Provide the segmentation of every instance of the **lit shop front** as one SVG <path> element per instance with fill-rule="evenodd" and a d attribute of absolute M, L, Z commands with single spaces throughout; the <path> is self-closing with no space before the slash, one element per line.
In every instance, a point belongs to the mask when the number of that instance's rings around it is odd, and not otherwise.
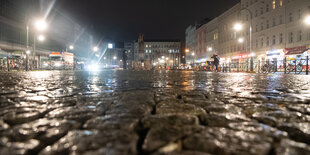
<path fill-rule="evenodd" d="M 254 53 L 250 54 L 241 54 L 234 56 L 230 57 L 232 58 L 226 59 L 226 63 L 230 63 L 231 65 L 231 70 L 234 71 L 249 71 L 251 68 L 251 61 L 254 62 L 256 61 L 256 58 Z M 255 65 L 254 63 L 253 65 Z"/>
<path fill-rule="evenodd" d="M 282 69 L 284 65 L 285 54 L 283 49 L 277 49 L 275 50 L 271 50 L 266 52 L 266 58 L 265 62 L 263 59 L 261 62 L 261 64 L 266 64 L 264 63 L 272 64 L 276 64 L 278 69 Z"/>
<path fill-rule="evenodd" d="M 287 48 L 285 49 L 286 53 L 285 56 L 286 56 L 286 60 L 293 60 L 306 59 L 306 57 L 310 55 L 309 54 L 310 45 L 306 46 L 303 46 L 291 48 Z"/>

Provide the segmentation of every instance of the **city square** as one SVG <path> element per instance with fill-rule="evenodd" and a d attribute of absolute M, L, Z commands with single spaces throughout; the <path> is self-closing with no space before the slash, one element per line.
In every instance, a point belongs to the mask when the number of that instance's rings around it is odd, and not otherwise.
<path fill-rule="evenodd" d="M 128 1 L 114 0 L 0 0 L 0 155 L 306 155 L 310 154 L 310 1 L 306 0 L 193 0 L 189 1 L 169 0 L 132 0 Z"/>
<path fill-rule="evenodd" d="M 124 71 L 106 70 L 101 72 L 91 72 L 75 71 L 66 72 L 60 71 L 46 71 L 15 73 L 1 73 L 0 92 L 1 108 L 1 154 L 162 154 L 302 154 L 309 154 L 309 120 L 309 105 L 310 99 L 309 88 L 309 77 L 305 75 L 292 75 L 278 74 L 274 75 L 235 73 L 215 73 L 184 71 Z"/>

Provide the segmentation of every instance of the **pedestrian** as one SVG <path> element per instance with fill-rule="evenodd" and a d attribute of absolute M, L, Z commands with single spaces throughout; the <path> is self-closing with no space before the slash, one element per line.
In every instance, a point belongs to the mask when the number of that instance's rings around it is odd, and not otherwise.
<path fill-rule="evenodd" d="M 216 72 L 220 71 L 218 70 L 218 66 L 220 61 L 220 59 L 217 54 L 214 54 L 211 58 L 215 59 L 214 60 L 214 64 Z"/>

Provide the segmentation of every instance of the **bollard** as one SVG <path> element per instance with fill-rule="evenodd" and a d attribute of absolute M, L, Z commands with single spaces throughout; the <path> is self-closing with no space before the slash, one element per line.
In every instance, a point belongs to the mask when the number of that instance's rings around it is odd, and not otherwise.
<path fill-rule="evenodd" d="M 257 72 L 260 73 L 261 71 L 261 64 L 259 59 L 258 61 Z"/>
<path fill-rule="evenodd" d="M 297 74 L 297 58 L 295 61 L 295 74 Z"/>
<path fill-rule="evenodd" d="M 237 64 L 237 72 L 239 72 L 239 61 Z"/>
<path fill-rule="evenodd" d="M 10 66 L 9 57 L 7 55 L 7 71 L 10 71 Z"/>
<path fill-rule="evenodd" d="M 251 64 L 250 69 L 252 73 L 254 70 L 254 61 L 252 56 L 250 60 L 250 66 Z"/>
<path fill-rule="evenodd" d="M 307 56 L 306 59 L 306 75 L 310 74 L 309 73 L 309 56 Z"/>
<path fill-rule="evenodd" d="M 29 57 L 27 53 L 26 58 L 26 71 L 29 71 Z"/>
<path fill-rule="evenodd" d="M 284 59 L 284 72 L 286 75 L 286 67 L 287 69 L 286 60 L 286 56 Z"/>

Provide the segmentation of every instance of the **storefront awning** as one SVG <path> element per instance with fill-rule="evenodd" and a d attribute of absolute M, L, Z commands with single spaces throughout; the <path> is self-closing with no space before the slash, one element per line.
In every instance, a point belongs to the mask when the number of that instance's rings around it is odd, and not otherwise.
<path fill-rule="evenodd" d="M 305 52 L 309 50 L 302 50 L 300 51 L 290 51 L 285 54 L 286 55 L 301 55 Z"/>
<path fill-rule="evenodd" d="M 284 50 L 287 51 L 285 55 L 301 55 L 308 50 L 307 47 L 308 46 L 299 46 L 301 47 L 287 48 Z"/>

